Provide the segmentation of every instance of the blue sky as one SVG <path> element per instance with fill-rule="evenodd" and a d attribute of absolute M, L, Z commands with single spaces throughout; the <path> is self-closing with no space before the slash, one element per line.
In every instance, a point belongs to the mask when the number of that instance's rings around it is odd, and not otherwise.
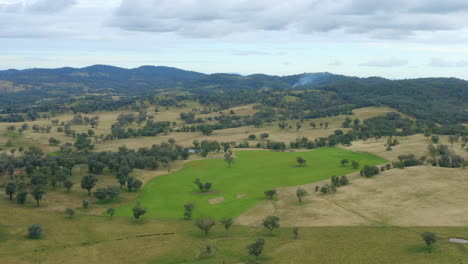
<path fill-rule="evenodd" d="M 468 78 L 468 0 L 404 0 L 385 1 L 363 0 L 268 0 L 98 0 L 0 0 L 0 69 L 16 68 L 20 69 L 40 67 L 52 68 L 65 66 L 80 67 L 96 64 L 107 64 L 129 68 L 145 65 L 164 65 L 208 73 L 221 72 L 234 72 L 243 74 L 262 73 L 282 75 L 310 72 L 329 72 L 358 76 L 381 76 L 389 78 L 448 77 Z"/>

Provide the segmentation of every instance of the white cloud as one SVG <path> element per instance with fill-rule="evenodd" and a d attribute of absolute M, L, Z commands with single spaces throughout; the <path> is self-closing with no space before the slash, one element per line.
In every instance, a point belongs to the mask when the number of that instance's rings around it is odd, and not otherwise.
<path fill-rule="evenodd" d="M 173 32 L 184 36 L 199 37 L 217 37 L 241 32 L 264 31 L 296 31 L 308 34 L 329 32 L 339 30 L 351 35 L 364 35 L 369 38 L 386 39 L 397 39 L 409 37 L 417 32 L 425 32 L 457 30 L 466 27 L 466 23 L 462 23 L 467 14 L 468 8 L 468 1 L 452 0 L 447 0 L 443 3 L 433 0 L 421 0 L 405 1 L 401 0 L 387 1 L 363 0 L 338 0 L 334 1 L 324 0 L 296 0 L 288 1 L 272 0 L 268 1 L 260 0 L 226 0 L 222 1 L 208 0 L 123 0 L 116 12 L 112 24 L 126 30 L 150 32 Z"/>
<path fill-rule="evenodd" d="M 468 60 L 448 60 L 441 58 L 432 58 L 429 63 L 429 66 L 434 67 L 468 67 Z"/>

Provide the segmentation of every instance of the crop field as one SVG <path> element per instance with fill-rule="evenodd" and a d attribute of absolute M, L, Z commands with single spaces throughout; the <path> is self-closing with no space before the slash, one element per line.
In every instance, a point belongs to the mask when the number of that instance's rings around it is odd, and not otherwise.
<path fill-rule="evenodd" d="M 225 217 L 235 217 L 265 198 L 264 191 L 282 186 L 291 186 L 300 185 L 350 173 L 357 170 L 348 166 L 344 167 L 339 163 L 343 159 L 354 160 L 364 165 L 375 165 L 385 163 L 385 160 L 372 155 L 357 153 L 337 148 L 321 148 L 313 151 L 303 152 L 241 151 L 235 151 L 237 157 L 230 169 L 222 159 L 214 159 L 194 161 L 185 164 L 185 168 L 174 173 L 158 177 L 146 184 L 140 196 L 133 202 L 118 209 L 117 216 L 131 216 L 131 209 L 137 201 L 148 208 L 148 216 L 163 219 L 180 219 L 183 215 L 183 204 L 190 203 L 195 204 L 194 217 L 211 217 L 218 219 Z M 199 191 L 194 183 L 195 178 L 199 178 L 202 182 L 211 182 L 213 186 L 211 191 L 206 193 Z M 296 162 L 298 155 L 307 160 L 307 166 L 299 167 Z"/>

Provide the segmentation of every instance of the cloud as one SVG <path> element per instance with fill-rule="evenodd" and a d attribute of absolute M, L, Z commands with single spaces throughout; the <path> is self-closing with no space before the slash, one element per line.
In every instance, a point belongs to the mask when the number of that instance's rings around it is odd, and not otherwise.
<path fill-rule="evenodd" d="M 339 60 L 336 60 L 331 62 L 327 65 L 332 66 L 343 66 L 343 62 Z"/>
<path fill-rule="evenodd" d="M 448 60 L 441 58 L 432 58 L 429 63 L 429 66 L 434 67 L 446 67 L 444 68 L 451 67 L 468 67 L 468 60 Z"/>
<path fill-rule="evenodd" d="M 26 13 L 24 12 L 33 13 L 56 13 L 68 8 L 78 3 L 76 0 L 37 0 L 35 1 L 21 1 L 18 3 L 0 3 L 0 12 L 11 13 Z"/>
<path fill-rule="evenodd" d="M 372 67 L 399 67 L 406 66 L 408 65 L 408 61 L 406 60 L 395 58 L 390 58 L 388 59 L 381 59 L 373 60 L 360 64 L 359 65 L 359 66 Z"/>
<path fill-rule="evenodd" d="M 59 12 L 76 4 L 77 4 L 77 0 L 38 0 L 26 6 L 26 7 L 29 12 L 48 13 L 54 13 Z"/>
<path fill-rule="evenodd" d="M 292 0 L 288 1 L 272 0 L 268 1 L 260 0 L 226 0 L 222 1 L 206 0 L 122 0 L 111 23 L 113 26 L 132 31 L 155 32 L 170 32 L 185 36 L 198 37 L 218 37 L 242 32 L 263 31 L 295 31 L 307 34 L 324 33 L 335 31 L 341 31 L 346 34 L 365 35 L 370 38 L 383 39 L 399 39 L 408 37 L 418 32 L 450 31 L 465 28 L 467 23 L 463 23 L 468 11 L 468 0 L 446 0 L 442 3 L 437 0 L 402 0 L 386 1 L 364 0 L 337 0 L 333 1 L 325 0 Z"/>

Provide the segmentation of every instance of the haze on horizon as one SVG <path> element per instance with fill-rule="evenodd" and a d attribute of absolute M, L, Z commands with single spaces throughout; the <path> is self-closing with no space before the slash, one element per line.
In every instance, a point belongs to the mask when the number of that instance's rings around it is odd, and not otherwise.
<path fill-rule="evenodd" d="M 163 65 L 207 73 L 222 72 L 234 72 L 244 74 L 260 73 L 284 75 L 306 72 L 327 72 L 356 76 L 380 76 L 388 78 L 453 77 L 468 79 L 468 24 L 466 20 L 468 13 L 468 0 L 447 0 L 442 2 L 435 0 L 398 0 L 385 2 L 370 0 L 338 0 L 334 1 L 316 0 L 267 1 L 261 0 L 106 0 L 0 0 L 0 69 L 53 68 L 68 66 L 81 67 L 97 64 L 105 64 L 128 68 L 144 65 Z"/>

